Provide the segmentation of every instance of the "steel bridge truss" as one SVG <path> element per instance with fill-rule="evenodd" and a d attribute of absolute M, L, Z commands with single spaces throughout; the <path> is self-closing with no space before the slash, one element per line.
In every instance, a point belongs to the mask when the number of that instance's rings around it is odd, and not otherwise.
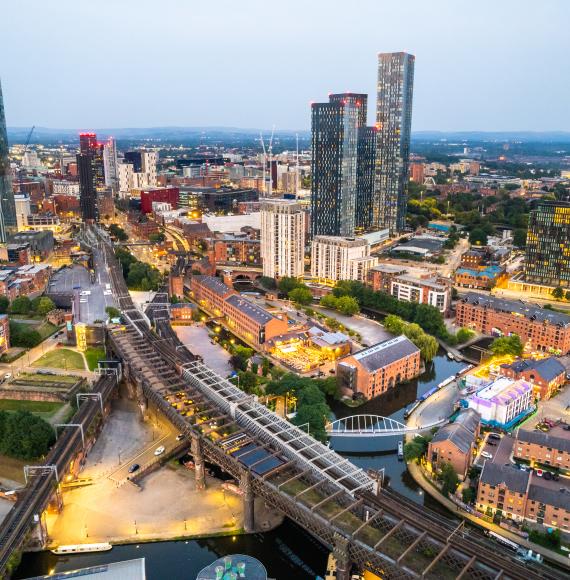
<path fill-rule="evenodd" d="M 416 427 L 410 427 L 396 420 L 376 415 L 362 414 L 364 415 L 356 415 L 339 419 L 326 425 L 326 431 L 329 436 L 340 437 L 357 437 L 361 436 L 374 437 L 384 437 L 401 435 L 421 432 L 443 424 L 446 420 L 441 420 L 432 424 Z"/>

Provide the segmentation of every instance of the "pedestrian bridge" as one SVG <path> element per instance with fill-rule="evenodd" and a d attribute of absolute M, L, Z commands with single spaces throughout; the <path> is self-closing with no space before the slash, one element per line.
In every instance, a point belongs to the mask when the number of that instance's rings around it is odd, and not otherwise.
<path fill-rule="evenodd" d="M 331 437 L 355 437 L 364 436 L 378 437 L 397 436 L 423 432 L 439 426 L 445 423 L 445 419 L 426 425 L 412 427 L 393 419 L 375 415 L 362 414 L 364 415 L 356 415 L 339 419 L 326 425 L 326 432 Z"/>

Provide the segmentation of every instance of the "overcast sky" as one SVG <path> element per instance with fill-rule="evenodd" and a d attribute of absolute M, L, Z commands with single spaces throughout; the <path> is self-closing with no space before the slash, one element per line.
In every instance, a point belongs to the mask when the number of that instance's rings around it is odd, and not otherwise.
<path fill-rule="evenodd" d="M 371 123 L 375 104 L 376 61 L 378 52 L 405 51 L 416 54 L 413 130 L 570 130 L 570 0 L 562 0 L 266 0 L 44 0 L 4 1 L 1 12 L 0 67 L 8 125 L 77 128 L 175 126 L 222 126 L 297 129 L 310 128 L 310 101 L 327 100 L 327 93 L 350 90 L 369 93 L 372 104 Z"/>

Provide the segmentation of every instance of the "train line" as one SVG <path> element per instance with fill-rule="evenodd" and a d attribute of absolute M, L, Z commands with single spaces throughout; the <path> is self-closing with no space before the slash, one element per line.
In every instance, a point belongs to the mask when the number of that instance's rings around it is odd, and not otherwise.
<path fill-rule="evenodd" d="M 42 465 L 44 469 L 38 474 L 31 477 L 27 484 L 24 492 L 7 515 L 0 528 L 0 576 L 5 569 L 9 561 L 11 554 L 18 550 L 34 522 L 34 515 L 40 515 L 46 507 L 58 483 L 56 479 L 64 474 L 82 441 L 81 432 L 76 428 L 66 427 L 62 432 L 50 451 Z M 85 432 L 97 414 L 101 412 L 100 401 L 96 399 L 85 399 L 80 406 L 69 422 L 82 425 Z M 101 377 L 95 384 L 91 393 L 100 393 L 102 401 L 105 401 L 116 384 L 116 378 L 113 374 Z"/>

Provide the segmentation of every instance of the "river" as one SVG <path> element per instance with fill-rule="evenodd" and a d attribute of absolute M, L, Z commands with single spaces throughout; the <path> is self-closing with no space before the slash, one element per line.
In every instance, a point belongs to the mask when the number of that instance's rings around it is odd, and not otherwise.
<path fill-rule="evenodd" d="M 60 572 L 93 565 L 141 557 L 146 558 L 147 576 L 149 580 L 194 580 L 199 571 L 218 557 L 232 553 L 246 553 L 261 560 L 267 568 L 269 576 L 281 580 L 304 580 L 324 575 L 328 551 L 306 532 L 287 519 L 279 528 L 269 533 L 188 541 L 166 542 L 135 545 L 118 546 L 109 552 L 62 557 L 58 557 L 48 552 L 25 553 L 14 578 L 19 579 L 49 573 L 53 570 Z M 418 379 L 399 386 L 396 390 L 368 402 L 356 409 L 350 409 L 338 402 L 332 409 L 338 417 L 362 413 L 375 414 L 393 418 L 402 421 L 405 408 L 426 391 L 461 370 L 466 365 L 448 359 L 441 350 Z M 409 474 L 403 461 L 398 461 L 393 437 L 391 441 L 359 441 L 354 443 L 348 456 L 356 464 L 364 468 L 385 469 L 386 481 L 394 489 L 421 504 L 436 510 L 445 517 L 449 515 L 438 503 L 424 495 Z"/>

